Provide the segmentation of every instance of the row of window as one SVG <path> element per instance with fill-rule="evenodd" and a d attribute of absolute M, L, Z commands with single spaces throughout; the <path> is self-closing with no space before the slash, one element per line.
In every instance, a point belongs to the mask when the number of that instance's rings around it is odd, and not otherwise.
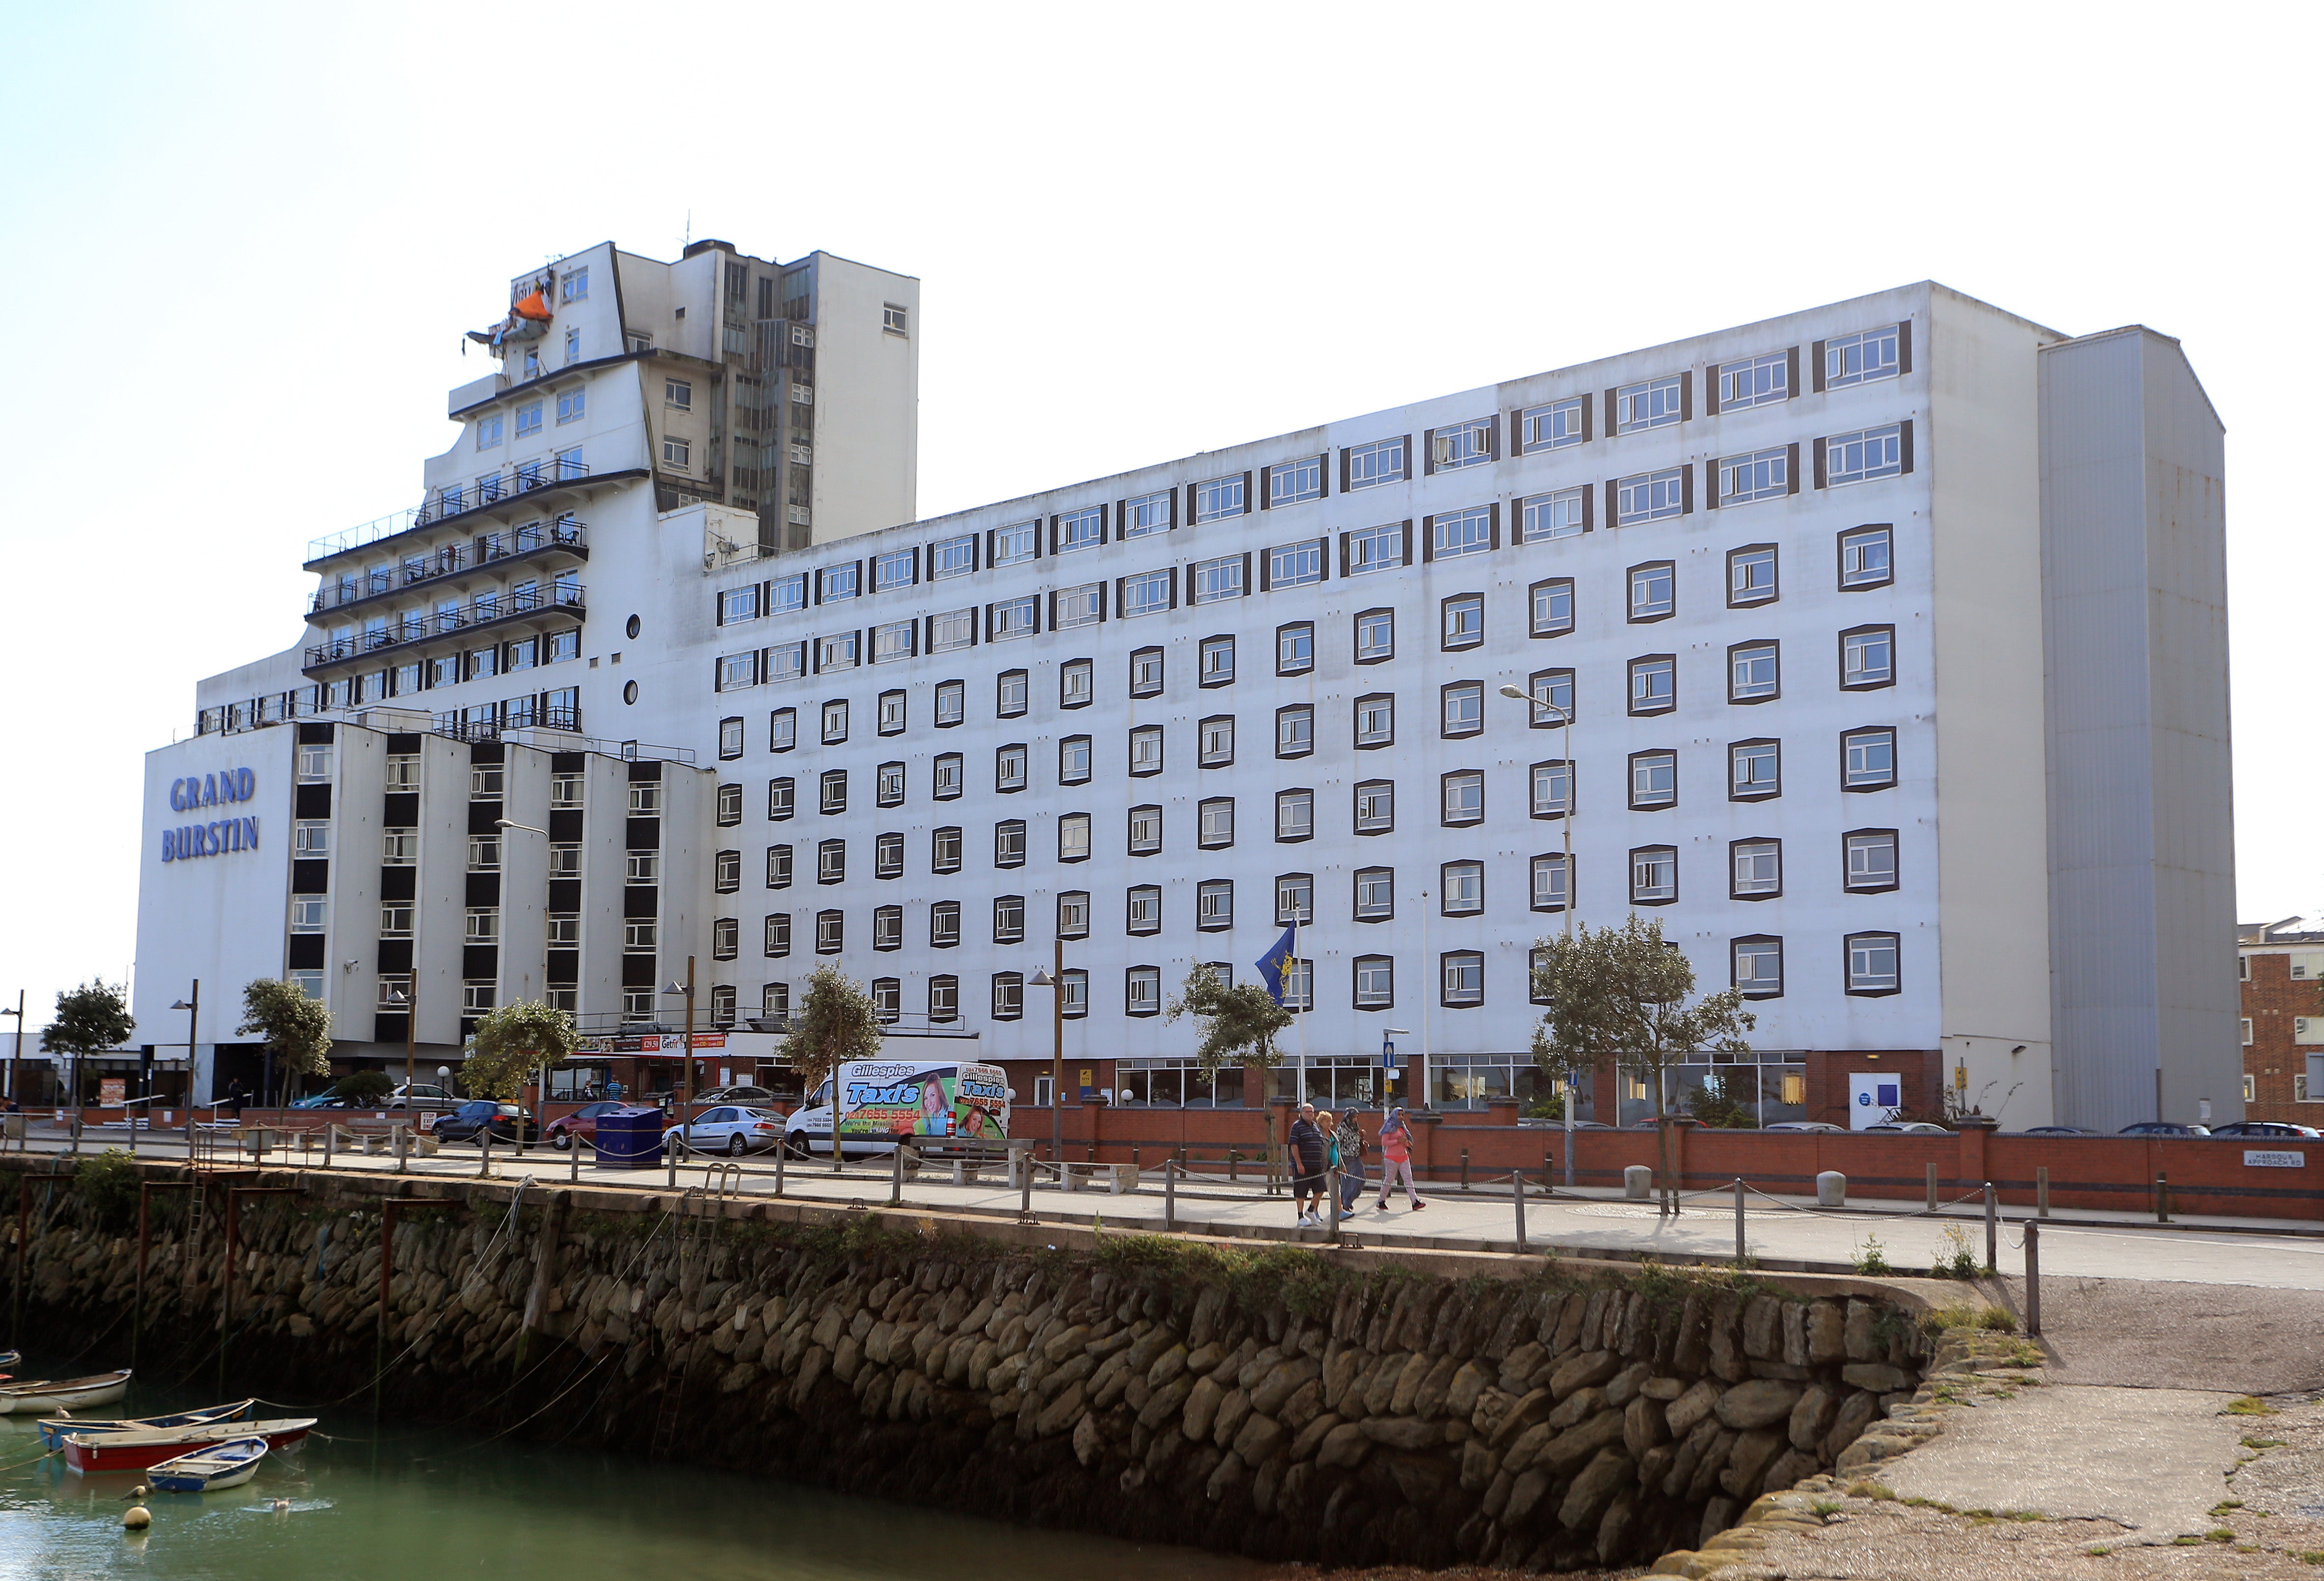
<path fill-rule="evenodd" d="M 1886 892 L 1898 888 L 1898 835 L 1894 828 L 1849 830 L 1841 837 L 1841 888 L 1850 893 Z M 1754 837 L 1729 841 L 1727 868 L 1729 899 L 1753 901 L 1780 898 L 1784 893 L 1784 842 L 1777 837 Z M 1678 847 L 1664 845 L 1635 847 L 1628 854 L 1628 898 L 1632 905 L 1666 905 L 1679 900 Z M 1478 859 L 1441 863 L 1436 871 L 1436 911 L 1445 917 L 1474 916 L 1484 911 L 1487 864 Z M 1397 914 L 1396 868 L 1379 865 L 1354 870 L 1349 916 L 1358 922 L 1392 921 Z M 1537 911 L 1563 911 L 1579 865 L 1563 853 L 1545 853 L 1529 860 L 1529 908 Z M 1198 931 L 1227 930 L 1236 926 L 1235 880 L 1219 877 L 1196 883 L 1194 925 Z M 1139 883 L 1125 890 L 1124 932 L 1134 935 L 1159 932 L 1163 926 L 1163 888 Z M 1311 920 L 1313 875 L 1280 874 L 1273 884 L 1276 925 Z M 927 946 L 950 948 L 963 942 L 961 901 L 946 900 L 929 903 Z M 1015 943 L 1025 938 L 1025 897 L 1002 894 L 992 901 L 992 943 Z M 1056 923 L 1061 938 L 1087 936 L 1089 893 L 1074 890 L 1058 897 Z M 873 914 L 873 948 L 903 948 L 901 906 L 877 907 Z M 825 842 L 816 854 L 818 883 L 844 883 L 846 865 L 844 842 Z M 795 862 L 791 846 L 777 846 L 768 852 L 768 888 L 789 888 Z M 789 953 L 791 916 L 779 912 L 765 918 L 767 955 Z M 902 836 L 886 836 L 878 846 L 879 877 L 900 875 Z M 716 857 L 721 893 L 739 889 L 741 853 L 723 850 Z M 738 936 L 726 938 L 719 958 L 732 958 L 740 948 Z M 729 918 L 716 926 L 732 929 L 740 925 Z M 837 950 L 844 943 L 835 934 L 827 948 Z"/>
<path fill-rule="evenodd" d="M 1841 941 L 1839 966 L 1842 993 L 1859 997 L 1886 997 L 1901 992 L 1901 938 L 1892 931 L 1849 933 Z M 1778 936 L 1757 935 L 1729 940 L 1730 981 L 1745 997 L 1756 1000 L 1780 997 L 1785 993 L 1784 940 Z M 1436 957 L 1438 1007 L 1449 1009 L 1480 1007 L 1485 1002 L 1485 954 L 1480 950 L 1442 951 Z M 1379 953 L 1352 957 L 1347 979 L 1348 1004 L 1358 1011 L 1386 1011 L 1397 1006 L 1396 957 Z M 1132 1018 L 1159 1015 L 1163 1007 L 1162 968 L 1139 964 L 1123 969 L 1122 1013 Z M 1025 974 L 1011 971 L 992 974 L 990 979 L 990 1018 L 1002 1022 L 1024 1016 Z M 930 1022 L 949 1022 L 960 1020 L 960 977 L 939 973 L 926 979 L 926 1015 Z M 1282 1003 L 1295 1012 L 1314 1008 L 1314 961 L 1296 959 L 1284 963 Z M 1069 968 L 1062 974 L 1059 990 L 1065 1016 L 1074 1020 L 1090 1014 L 1089 972 Z M 897 1021 L 901 1015 L 901 979 L 876 976 L 872 984 L 873 1003 L 882 1021 Z M 769 984 L 764 991 L 767 1014 L 788 1014 L 788 984 Z M 1210 969 L 1231 980 L 1234 970 L 1229 963 L 1210 963 Z M 835 912 L 817 919 L 818 937 Z"/>
<path fill-rule="evenodd" d="M 1038 634 L 1093 625 L 1110 617 L 1130 619 L 1178 607 L 1180 572 L 1168 568 L 848 631 L 838 632 L 718 657 L 714 685 L 722 691 L 902 661 Z M 1185 568 L 1185 602 L 1199 606 L 1245 596 L 1256 563 L 1261 589 L 1322 581 L 1327 567 L 1326 541 L 1318 539 L 1265 551 L 1231 555 Z M 1836 534 L 1837 587 L 1853 592 L 1890 584 L 1894 577 L 1893 527 L 1876 522 Z M 1756 542 L 1729 551 L 1726 606 L 1747 607 L 1775 602 L 1780 596 L 1777 545 Z M 1674 566 L 1663 559 L 1629 568 L 1627 618 L 1635 624 L 1670 618 L 1676 614 Z M 1342 535 L 1342 576 L 1409 561 L 1405 522 Z M 805 574 L 719 594 L 721 624 L 751 621 L 770 607 L 803 608 Z M 1529 588 L 1528 634 L 1553 637 L 1573 630 L 1572 578 L 1548 578 Z M 1484 640 L 1482 592 L 1444 598 L 1441 645 L 1451 650 Z M 1498 506 L 1474 513 L 1477 550 L 1498 546 Z M 1278 674 L 1313 668 L 1312 622 L 1307 652 L 1289 668 L 1279 652 Z M 1359 643 L 1357 662 L 1388 658 L 1394 650 L 1366 652 Z M 1451 517 L 1427 519 L 1441 538 Z M 789 592 L 777 604 L 768 589 L 786 587 Z"/>

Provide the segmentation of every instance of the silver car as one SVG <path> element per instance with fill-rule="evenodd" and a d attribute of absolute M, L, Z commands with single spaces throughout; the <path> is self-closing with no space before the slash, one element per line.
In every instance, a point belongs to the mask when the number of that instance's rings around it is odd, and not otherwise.
<path fill-rule="evenodd" d="M 769 1110 L 746 1105 L 720 1105 L 700 1113 L 688 1125 L 669 1127 L 665 1133 L 665 1146 L 672 1137 L 682 1137 L 695 1151 L 722 1151 L 736 1158 L 751 1151 L 770 1149 L 780 1143 L 784 1123 L 780 1116 Z"/>

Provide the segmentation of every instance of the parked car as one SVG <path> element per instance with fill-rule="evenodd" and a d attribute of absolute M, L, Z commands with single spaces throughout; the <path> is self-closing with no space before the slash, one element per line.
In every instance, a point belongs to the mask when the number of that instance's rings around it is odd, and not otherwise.
<path fill-rule="evenodd" d="M 696 1094 L 696 1104 L 730 1104 L 752 1105 L 765 1105 L 775 1102 L 779 1095 L 769 1089 L 752 1085 L 737 1085 Z"/>
<path fill-rule="evenodd" d="M 2021 1134 L 2052 1136 L 2075 1135 L 2086 1136 L 2104 1134 L 2092 1129 L 2068 1125 L 2046 1125 L 2029 1128 Z"/>
<path fill-rule="evenodd" d="M 716 1106 L 697 1115 L 688 1125 L 669 1127 L 664 1140 L 682 1135 L 689 1146 L 698 1151 L 723 1151 L 736 1158 L 749 1151 L 772 1148 L 780 1144 L 783 1126 L 782 1117 L 764 1108 L 732 1105 Z"/>
<path fill-rule="evenodd" d="M 392 1109 L 413 1109 L 447 1112 L 457 1107 L 463 1101 L 443 1087 L 436 1085 L 417 1083 L 409 1084 L 398 1083 L 384 1106 Z"/>
<path fill-rule="evenodd" d="M 2124 1127 L 2117 1134 L 2125 1135 L 2201 1137 L 2211 1135 L 2209 1129 L 2204 1125 L 2166 1122 L 2141 1122 Z"/>
<path fill-rule="evenodd" d="M 1863 1128 L 1868 1132 L 1898 1133 L 1950 1135 L 1954 1133 L 1941 1124 L 1925 1122 L 1896 1122 L 1877 1123 Z"/>
<path fill-rule="evenodd" d="M 577 1137 L 595 1146 L 596 1138 L 596 1121 L 600 1114 L 633 1106 L 618 1100 L 606 1100 L 590 1104 L 573 1113 L 550 1122 L 545 1131 L 546 1138 L 558 1150 L 569 1150 Z"/>
<path fill-rule="evenodd" d="M 2245 1121 L 2226 1123 L 2210 1128 L 2210 1134 L 2216 1137 L 2275 1139 L 2284 1140 L 2312 1139 L 2324 1135 L 2324 1132 L 2313 1127 L 2282 1122 L 2262 1121 Z"/>
<path fill-rule="evenodd" d="M 440 1142 L 475 1142 L 481 1145 L 484 1133 L 488 1127 L 494 1142 L 532 1141 L 538 1138 L 538 1127 L 520 1105 L 512 1102 L 478 1099 L 462 1103 L 456 1111 L 438 1121 L 431 1133 Z"/>
<path fill-rule="evenodd" d="M 1835 1123 L 1812 1121 L 1780 1121 L 1766 1124 L 1761 1130 L 1772 1133 L 1848 1133 L 1848 1128 Z"/>

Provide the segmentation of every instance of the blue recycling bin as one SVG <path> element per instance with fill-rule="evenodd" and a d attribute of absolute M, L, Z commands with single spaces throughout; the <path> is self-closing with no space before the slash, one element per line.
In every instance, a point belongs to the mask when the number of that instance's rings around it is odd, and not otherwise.
<path fill-rule="evenodd" d="M 601 1114 L 596 1120 L 596 1151 L 599 1163 L 616 1167 L 653 1168 L 662 1163 L 662 1140 L 667 1122 L 660 1107 L 649 1105 L 632 1105 Z"/>

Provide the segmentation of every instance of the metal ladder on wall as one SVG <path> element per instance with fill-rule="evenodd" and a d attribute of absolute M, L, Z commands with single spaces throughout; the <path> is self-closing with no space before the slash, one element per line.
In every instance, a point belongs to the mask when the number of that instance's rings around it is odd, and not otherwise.
<path fill-rule="evenodd" d="M 715 1247 L 725 1202 L 741 1196 L 746 1176 L 739 1165 L 721 1161 L 706 1167 L 704 1185 L 685 1189 L 673 1213 L 678 1222 L 678 1283 L 681 1290 L 696 1284 L 689 1267 L 698 1260 L 706 1266 Z M 664 1459 L 673 1447 L 682 1418 L 685 1393 L 691 1375 L 698 1335 L 689 1337 L 687 1361 L 675 1378 L 665 1383 L 648 1458 Z"/>

